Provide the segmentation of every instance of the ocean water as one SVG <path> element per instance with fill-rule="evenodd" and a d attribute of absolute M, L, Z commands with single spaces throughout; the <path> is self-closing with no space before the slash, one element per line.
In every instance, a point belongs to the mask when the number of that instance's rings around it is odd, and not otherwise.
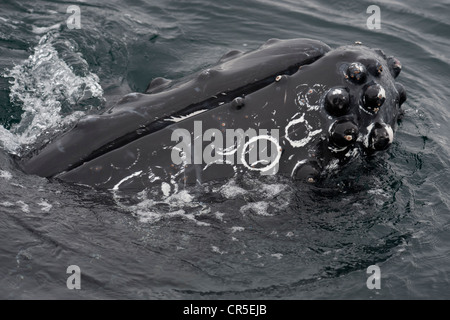
<path fill-rule="evenodd" d="M 69 29 L 66 20 L 72 15 L 66 11 L 73 1 L 5 1 L 0 5 L 0 299 L 450 299 L 450 243 L 450 134 L 448 102 L 450 95 L 449 4 L 445 1 L 369 1 L 345 2 L 279 0 L 221 1 L 79 1 L 81 29 Z M 407 88 L 408 100 L 403 106 L 406 115 L 395 133 L 395 141 L 389 150 L 369 162 L 361 162 L 319 187 L 307 186 L 276 176 L 261 178 L 248 177 L 181 189 L 169 189 L 164 197 L 149 190 L 133 195 L 94 190 L 24 174 L 15 165 L 14 158 L 32 150 L 59 134 L 84 115 L 101 111 L 129 92 L 143 92 L 150 81 L 157 76 L 176 79 L 215 64 L 222 55 L 232 49 L 247 51 L 257 48 L 270 38 L 288 39 L 298 37 L 319 39 L 334 48 L 359 41 L 368 46 L 381 48 L 401 61 L 404 67 L 398 79 Z M 75 264 L 81 269 L 81 290 L 69 290 L 66 285 L 67 267 Z M 367 26 L 367 6 L 377 4 L 381 10 L 381 29 L 370 30 Z M 367 268 L 372 265 L 380 266 L 381 289 L 367 288 Z"/>

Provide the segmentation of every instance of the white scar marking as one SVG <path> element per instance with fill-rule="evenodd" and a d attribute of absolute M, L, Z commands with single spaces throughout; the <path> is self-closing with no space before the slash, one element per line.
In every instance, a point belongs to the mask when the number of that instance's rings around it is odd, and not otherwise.
<path fill-rule="evenodd" d="M 178 117 L 172 116 L 170 118 L 166 119 L 163 119 L 166 121 L 179 122 L 187 119 L 194 116 L 202 113 L 208 110 L 206 109 L 202 110 L 199 110 L 191 113 L 191 114 L 186 115 L 182 116 L 184 115 Z"/>
<path fill-rule="evenodd" d="M 305 158 L 304 160 L 298 161 L 294 167 L 291 174 L 291 177 L 293 177 L 296 170 L 299 166 L 307 162 L 307 161 Z"/>
<path fill-rule="evenodd" d="M 314 136 L 322 132 L 322 129 L 314 130 L 316 131 L 312 131 L 311 132 L 312 128 L 304 118 L 305 114 L 303 114 L 299 119 L 295 119 L 289 122 L 287 126 L 285 128 L 285 136 L 286 138 L 292 146 L 297 148 L 305 146 L 312 138 Z M 298 123 L 304 123 L 308 131 L 308 136 L 302 139 L 295 141 L 290 139 L 288 133 L 288 129 L 293 125 Z"/>
<path fill-rule="evenodd" d="M 386 95 L 385 91 L 383 87 L 380 87 L 379 93 L 378 94 L 378 98 L 385 98 L 386 96 Z"/>
<path fill-rule="evenodd" d="M 334 95 L 343 94 L 344 90 L 340 88 L 336 88 L 330 93 Z"/>
<path fill-rule="evenodd" d="M 251 170 L 265 172 L 270 170 L 277 165 L 281 157 L 281 147 L 278 142 L 278 140 L 274 137 L 267 135 L 260 135 L 258 136 L 252 137 L 248 142 L 244 144 L 241 156 L 241 161 L 244 166 Z M 261 139 L 266 139 L 276 145 L 277 153 L 277 155 L 274 160 L 271 164 L 263 168 L 252 168 L 247 162 L 245 158 L 246 150 L 250 145 L 251 144 Z M 255 162 L 257 163 L 253 163 L 253 165 L 260 163 L 260 161 Z"/>
<path fill-rule="evenodd" d="M 368 148 L 369 146 L 369 137 L 372 130 L 375 124 L 376 123 L 374 123 L 370 124 L 367 128 L 367 133 L 363 138 L 362 136 L 362 141 L 365 147 Z"/>
<path fill-rule="evenodd" d="M 384 124 L 385 127 L 388 133 L 389 137 L 389 142 L 392 143 L 393 141 L 393 130 L 391 126 L 387 124 Z"/>
<path fill-rule="evenodd" d="M 119 183 L 118 183 L 114 186 L 112 190 L 116 191 L 118 190 L 120 185 L 124 182 L 132 178 L 141 174 L 142 173 L 142 169 L 141 171 L 136 172 L 126 177 L 119 181 Z"/>

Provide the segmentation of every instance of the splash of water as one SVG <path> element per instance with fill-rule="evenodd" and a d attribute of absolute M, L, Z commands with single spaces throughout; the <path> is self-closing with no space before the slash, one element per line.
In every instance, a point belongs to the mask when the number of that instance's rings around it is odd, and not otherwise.
<path fill-rule="evenodd" d="M 78 110 L 80 105 L 87 104 L 92 100 L 103 101 L 103 91 L 100 85 L 98 75 L 87 71 L 82 75 L 76 75 L 72 64 L 68 64 L 62 59 L 55 48 L 55 42 L 58 46 L 65 45 L 67 50 L 77 57 L 76 64 L 88 64 L 79 53 L 73 52 L 75 48 L 67 40 L 62 42 L 57 31 L 50 31 L 41 38 L 32 55 L 20 64 L 15 66 L 10 70 L 6 70 L 3 76 L 12 79 L 10 90 L 10 102 L 21 107 L 23 111 L 21 122 L 12 126 L 9 131 L 0 126 L 0 143 L 6 151 L 12 154 L 20 155 L 29 150 L 38 139 L 65 128 L 85 114 L 91 109 L 99 106 L 92 105 L 84 106 L 82 110 Z"/>
<path fill-rule="evenodd" d="M 118 191 L 113 191 L 113 196 L 116 203 L 119 207 L 137 217 L 142 223 L 154 223 L 162 219 L 178 217 L 189 220 L 201 226 L 207 226 L 210 224 L 197 220 L 199 216 L 210 213 L 210 208 L 206 205 L 196 201 L 192 195 L 187 190 L 175 191 L 170 195 L 163 194 L 163 198 L 159 200 L 155 193 L 147 190 L 145 190 L 137 194 L 133 202 L 137 201 L 137 203 L 126 203 L 130 200 L 127 195 L 123 196 Z"/>
<path fill-rule="evenodd" d="M 136 217 L 143 223 L 155 223 L 163 219 L 174 218 L 180 218 L 194 223 L 200 226 L 207 226 L 211 225 L 203 220 L 223 222 L 223 216 L 236 214 L 236 208 L 232 206 L 229 212 L 227 206 L 219 208 L 226 211 L 219 213 L 216 206 L 228 201 L 243 204 L 239 211 L 241 215 L 254 215 L 269 216 L 283 211 L 288 207 L 293 193 L 286 181 L 261 181 L 256 178 L 247 177 L 244 183 L 238 183 L 234 177 L 225 183 L 221 182 L 218 186 L 215 182 L 206 183 L 201 186 L 187 186 L 183 188 L 178 188 L 177 184 L 173 181 L 169 184 L 162 182 L 160 187 L 156 186 L 152 189 L 147 189 L 137 194 L 130 194 L 116 190 L 112 190 L 114 200 L 117 206 Z M 207 194 L 213 196 L 217 202 L 217 197 L 222 199 L 216 203 L 202 197 Z M 244 230 L 239 226 L 235 226 L 232 232 Z"/>

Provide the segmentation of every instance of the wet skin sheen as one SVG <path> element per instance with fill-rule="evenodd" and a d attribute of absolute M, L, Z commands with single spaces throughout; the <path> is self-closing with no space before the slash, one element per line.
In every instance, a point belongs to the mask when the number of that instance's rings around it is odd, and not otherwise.
<path fill-rule="evenodd" d="M 273 38 L 255 51 L 245 53 L 235 50 L 222 57 L 216 66 L 175 82 L 160 78 L 155 78 L 144 93 L 132 93 L 125 96 L 112 108 L 99 115 L 84 117 L 70 130 L 30 156 L 18 161 L 20 166 L 27 173 L 100 188 L 139 190 L 162 182 L 179 183 L 197 183 L 231 177 L 246 171 L 255 171 L 264 174 L 280 174 L 311 183 L 359 156 L 367 156 L 387 149 L 392 143 L 397 122 L 402 113 L 401 104 L 407 99 L 403 86 L 395 81 L 401 70 L 401 64 L 396 58 L 386 56 L 380 49 L 371 49 L 357 43 L 332 50 L 323 42 L 307 39 L 277 40 Z M 249 156 L 252 149 L 249 138 L 238 140 L 232 146 L 217 140 L 239 130 L 254 130 L 258 135 L 253 146 L 266 149 L 273 163 L 251 162 Z M 174 132 L 187 132 L 191 143 L 190 158 L 178 163 L 173 159 L 173 150 L 181 141 L 173 138 Z M 205 162 L 202 153 L 199 164 L 197 151 L 213 150 L 215 163 Z M 206 138 L 205 132 L 216 132 Z"/>

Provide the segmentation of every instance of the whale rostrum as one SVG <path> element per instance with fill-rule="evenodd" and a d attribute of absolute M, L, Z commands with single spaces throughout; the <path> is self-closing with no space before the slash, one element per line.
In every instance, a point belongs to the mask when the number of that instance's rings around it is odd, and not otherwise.
<path fill-rule="evenodd" d="M 333 49 L 321 41 L 306 39 L 279 40 L 272 38 L 258 49 L 247 53 L 235 50 L 223 56 L 216 65 L 183 79 L 171 81 L 163 78 L 154 79 L 144 93 L 132 93 L 125 96 L 111 108 L 98 115 L 90 115 L 83 118 L 72 128 L 42 148 L 19 160 L 19 166 L 27 173 L 100 188 L 119 190 L 127 189 L 138 190 L 166 181 L 174 183 L 201 183 L 212 180 L 228 178 L 246 171 L 256 171 L 262 174 L 281 174 L 310 183 L 316 181 L 326 172 L 343 165 L 356 156 L 364 156 L 387 149 L 392 143 L 397 122 L 402 113 L 401 104 L 407 99 L 404 87 L 394 81 L 401 71 L 401 65 L 397 58 L 388 57 L 379 49 L 371 49 L 358 43 Z"/>

